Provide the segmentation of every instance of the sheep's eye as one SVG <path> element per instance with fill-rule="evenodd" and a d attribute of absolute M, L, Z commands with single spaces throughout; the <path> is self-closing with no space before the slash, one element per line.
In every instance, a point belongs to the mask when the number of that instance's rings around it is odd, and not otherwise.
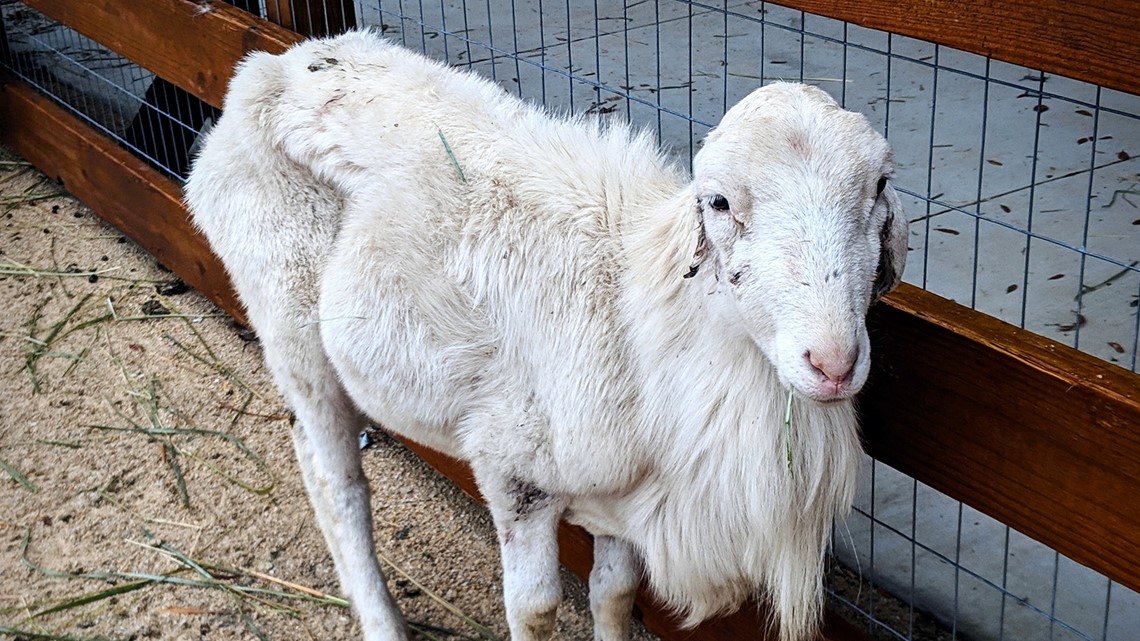
<path fill-rule="evenodd" d="M 710 203 L 713 209 L 724 212 L 730 209 L 729 203 L 725 197 L 718 194 L 713 197 Z"/>
<path fill-rule="evenodd" d="M 886 176 L 882 176 L 878 181 L 876 188 L 876 197 L 882 194 L 886 186 L 888 180 Z"/>

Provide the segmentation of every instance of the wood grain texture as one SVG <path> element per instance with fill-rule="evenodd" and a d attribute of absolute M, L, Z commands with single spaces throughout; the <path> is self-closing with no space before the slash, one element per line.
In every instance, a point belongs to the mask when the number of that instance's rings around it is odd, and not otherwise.
<path fill-rule="evenodd" d="M 26 0 L 24 4 L 94 40 L 151 71 L 213 106 L 220 107 L 235 64 L 247 53 L 258 50 L 279 53 L 302 38 L 297 34 L 230 5 L 186 0 L 150 0 L 144 3 L 129 3 L 122 0 Z"/>
<path fill-rule="evenodd" d="M 874 372 L 860 402 L 867 448 L 876 458 L 982 511 L 1134 590 L 1140 590 L 1140 512 L 1136 498 L 1140 485 L 1140 376 L 914 287 L 904 286 L 873 311 L 870 329 L 874 342 Z"/>
<path fill-rule="evenodd" d="M 781 0 L 779 4 L 873 28 L 941 44 L 1001 60 L 1091 82 L 1131 93 L 1140 93 L 1140 75 L 1135 72 L 1140 55 L 1140 3 L 1130 0 Z"/>
<path fill-rule="evenodd" d="M 233 316 L 243 320 L 243 313 L 220 261 L 211 253 L 205 240 L 191 225 L 182 203 L 180 186 L 23 83 L 8 80 L 0 90 L 0 139 L 27 159 L 50 178 L 57 181 L 104 219 L 122 231 L 147 250 L 161 263 L 175 272 L 188 284 L 202 292 Z"/>

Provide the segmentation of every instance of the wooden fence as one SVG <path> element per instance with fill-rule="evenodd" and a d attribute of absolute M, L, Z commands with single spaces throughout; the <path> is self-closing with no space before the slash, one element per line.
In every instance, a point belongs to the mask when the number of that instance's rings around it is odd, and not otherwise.
<path fill-rule="evenodd" d="M 871 312 L 876 368 L 861 401 L 868 451 L 880 460 L 988 514 L 1134 590 L 1140 590 L 1140 517 L 1135 498 L 1140 490 L 1140 376 L 910 286 L 904 286 Z M 784 0 L 781 4 L 1140 94 L 1135 62 L 1140 59 L 1140 2 L 1084 0 Z M 20 81 L 5 76 L 0 94 L 0 138 L 236 318 L 243 315 L 221 266 L 188 222 L 179 185 Z M 84 0 L 25 0 L 25 4 L 97 41 L 211 105 L 220 106 L 234 64 L 249 50 L 281 51 L 301 38 L 287 26 L 312 33 L 335 31 L 351 19 L 351 2 L 314 0 L 303 14 L 273 8 L 269 15 L 284 27 L 225 4 L 182 0 Z M 646 624 L 665 639 L 715 640 L 755 638 L 760 627 L 755 610 L 709 622 L 694 631 L 677 632 L 668 617 L 643 594 L 638 609 Z M 567 526 L 562 534 L 564 563 L 583 577 L 591 564 L 588 536 Z M 422 457 L 475 496 L 474 485 L 466 466 L 416 446 Z M 860 632 L 829 613 L 824 637 L 833 640 L 865 638 Z"/>

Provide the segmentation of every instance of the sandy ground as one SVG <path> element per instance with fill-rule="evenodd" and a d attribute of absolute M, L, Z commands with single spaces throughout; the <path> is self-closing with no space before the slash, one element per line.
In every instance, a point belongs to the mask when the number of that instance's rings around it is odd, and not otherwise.
<path fill-rule="evenodd" d="M 0 636 L 30 639 L 355 639 L 360 634 L 348 610 L 325 596 L 339 594 L 334 570 L 316 527 L 292 455 L 289 416 L 262 366 L 259 345 L 195 291 L 182 292 L 174 275 L 9 151 L 0 152 L 0 443 Z M 372 484 L 377 546 L 398 570 L 386 569 L 399 603 L 422 639 L 506 638 L 496 543 L 487 512 L 403 448 L 379 433 L 364 457 Z M 557 639 L 588 639 L 592 634 L 584 586 L 568 574 L 563 577 L 567 598 L 559 614 Z M 654 638 L 638 629 L 638 639 Z"/>

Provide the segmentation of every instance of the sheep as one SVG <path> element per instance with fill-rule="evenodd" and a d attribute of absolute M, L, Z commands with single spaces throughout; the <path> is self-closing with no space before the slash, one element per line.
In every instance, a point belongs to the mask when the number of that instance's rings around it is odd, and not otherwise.
<path fill-rule="evenodd" d="M 870 304 L 898 284 L 906 258 L 906 220 L 893 187 L 890 145 L 860 115 L 843 110 L 821 89 L 781 82 L 757 89 L 729 110 L 695 156 L 691 178 L 661 155 L 652 136 L 628 127 L 545 113 L 471 73 L 448 68 L 364 30 L 302 43 L 279 55 L 252 53 L 235 71 L 220 120 L 209 134 L 184 191 L 194 222 L 223 261 L 263 346 L 265 362 L 298 421 L 293 440 L 302 474 L 338 573 L 368 641 L 406 640 L 405 624 L 375 559 L 369 493 L 355 437 L 366 420 L 469 463 L 492 515 L 500 545 L 507 624 L 515 641 L 548 639 L 561 596 L 555 533 L 561 518 L 582 526 L 595 536 L 595 564 L 588 580 L 596 640 L 626 640 L 634 593 L 643 575 L 653 592 L 691 624 L 733 610 L 757 593 L 771 604 L 782 641 L 806 640 L 817 630 L 822 600 L 821 578 L 830 525 L 851 503 L 860 443 L 852 398 L 866 381 L 870 360 L 865 315 Z"/>

